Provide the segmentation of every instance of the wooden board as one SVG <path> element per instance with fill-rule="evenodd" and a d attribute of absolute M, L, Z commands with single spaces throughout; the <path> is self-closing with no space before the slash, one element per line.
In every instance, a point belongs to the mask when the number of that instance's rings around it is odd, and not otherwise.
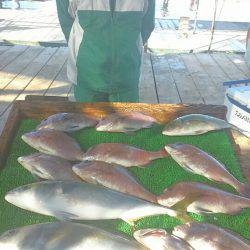
<path fill-rule="evenodd" d="M 18 130 L 21 120 L 26 118 L 33 119 L 41 119 L 53 114 L 60 112 L 76 112 L 90 114 L 96 117 L 101 118 L 114 111 L 140 111 L 155 117 L 159 122 L 164 123 L 182 115 L 194 113 L 200 113 L 214 116 L 220 118 L 225 119 L 225 114 L 226 110 L 224 106 L 199 104 L 195 105 L 171 104 L 160 104 L 130 103 L 84 103 L 70 102 L 63 97 L 27 96 L 25 101 L 15 101 L 2 134 L 0 137 L 0 168 L 3 168 L 8 155 L 11 144 L 15 135 Z M 247 168 L 250 168 L 249 161 L 250 163 L 249 153 L 246 155 L 241 153 L 239 148 L 235 143 L 232 139 L 232 143 L 235 149 L 237 155 L 241 163 L 245 162 L 246 166 L 242 167 Z"/>

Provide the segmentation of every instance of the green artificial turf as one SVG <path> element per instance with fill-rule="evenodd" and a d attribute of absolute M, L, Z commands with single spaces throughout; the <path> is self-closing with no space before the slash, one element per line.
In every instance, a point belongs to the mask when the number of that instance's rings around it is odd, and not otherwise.
<path fill-rule="evenodd" d="M 214 132 L 199 136 L 171 137 L 165 136 L 161 134 L 162 126 L 156 126 L 150 129 L 146 129 L 138 132 L 134 136 L 118 133 L 113 133 L 97 132 L 92 128 L 73 133 L 72 135 L 79 143 L 84 151 L 90 147 L 97 144 L 107 142 L 116 142 L 125 143 L 139 147 L 148 150 L 156 151 L 162 148 L 166 144 L 180 142 L 194 145 L 209 153 L 222 162 L 227 166 L 229 171 L 240 181 L 245 181 L 241 174 L 238 161 L 226 133 L 222 131 Z M 24 120 L 12 145 L 5 169 L 0 174 L 0 233 L 13 228 L 31 224 L 52 221 L 56 220 L 54 218 L 40 215 L 18 208 L 8 203 L 3 199 L 6 192 L 19 186 L 35 181 L 30 173 L 23 168 L 17 161 L 18 156 L 28 155 L 36 151 L 22 141 L 21 135 L 34 129 L 39 122 L 30 120 Z M 201 181 L 222 188 L 226 190 L 236 192 L 230 186 L 212 182 L 205 178 L 185 171 L 170 157 L 169 158 L 161 159 L 155 161 L 146 169 L 134 167 L 129 169 L 141 182 L 146 187 L 153 193 L 159 195 L 166 188 L 179 181 Z M 200 221 L 207 221 L 232 230 L 240 234 L 250 240 L 249 220 L 250 216 L 250 209 L 246 209 L 243 213 L 234 216 L 219 214 L 215 214 L 204 217 L 192 214 L 191 216 Z M 181 222 L 166 215 L 143 218 L 137 222 L 136 229 L 147 228 L 163 228 L 169 231 Z M 120 220 L 114 220 L 112 221 L 103 221 L 93 222 L 91 223 L 113 231 L 123 232 L 130 235 L 132 234 L 132 229 L 128 224 Z"/>

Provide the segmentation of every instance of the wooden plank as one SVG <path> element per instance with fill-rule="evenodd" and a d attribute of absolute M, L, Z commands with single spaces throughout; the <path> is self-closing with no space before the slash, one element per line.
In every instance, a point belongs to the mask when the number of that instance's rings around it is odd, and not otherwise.
<path fill-rule="evenodd" d="M 227 81 L 231 80 L 230 79 L 218 65 L 216 61 L 211 57 L 211 54 L 207 53 L 196 53 L 198 54 L 194 54 L 198 60 L 200 64 L 203 68 L 206 73 L 207 71 L 207 73 L 216 85 L 219 92 L 220 94 L 221 92 L 221 97 L 224 101 L 225 92 L 225 88 L 223 86 L 223 82 Z"/>
<path fill-rule="evenodd" d="M 15 46 L 14 46 L 10 49 L 1 54 L 0 55 L 0 70 L 6 66 L 19 56 L 26 50 L 29 48 L 27 46 L 17 45 Z"/>
<path fill-rule="evenodd" d="M 226 54 L 226 56 L 233 64 L 234 62 L 235 67 L 237 67 L 249 80 L 250 76 L 250 66 L 247 65 L 243 55 L 241 54 L 231 53 L 229 54 L 230 53 Z"/>
<path fill-rule="evenodd" d="M 4 53 L 5 52 L 11 48 L 13 47 L 11 46 L 6 46 L 0 45 L 0 54 Z"/>
<path fill-rule="evenodd" d="M 26 95 L 44 95 L 52 83 L 59 73 L 66 60 L 68 52 L 67 48 L 59 48 L 54 55 L 53 55 L 42 69 L 32 80 L 22 93 L 18 96 L 17 100 L 22 100 L 24 99 Z"/>
<path fill-rule="evenodd" d="M 50 87 L 46 92 L 45 95 L 48 96 L 67 96 L 71 88 L 71 84 L 68 80 L 67 75 L 67 63 L 65 63 L 62 68 L 58 75 L 53 82 Z"/>
<path fill-rule="evenodd" d="M 181 101 L 184 103 L 204 103 L 204 101 L 201 96 L 198 89 L 193 80 L 190 76 L 187 69 L 185 65 L 181 59 L 178 55 L 168 55 L 167 57 L 167 61 L 172 71 L 174 82 L 175 80 L 176 86 L 177 86 Z"/>
<path fill-rule="evenodd" d="M 156 90 L 155 86 L 155 82 L 153 74 L 152 66 L 150 58 L 150 54 L 144 53 L 143 55 L 142 62 L 141 77 L 139 87 L 140 98 L 140 102 L 147 103 L 158 103 Z"/>
<path fill-rule="evenodd" d="M 6 109 L 8 109 L 13 101 L 17 99 L 17 98 L 23 91 L 37 74 L 41 71 L 48 61 L 54 54 L 57 50 L 57 48 L 45 48 L 42 53 L 31 62 L 29 66 L 24 69 L 1 93 L 0 96 L 0 114 L 4 113 Z"/>
<path fill-rule="evenodd" d="M 213 58 L 217 63 L 218 65 L 228 77 L 229 79 L 234 80 L 238 80 L 245 79 L 246 77 L 246 75 L 242 72 L 226 57 L 225 53 L 214 53 L 212 54 L 211 54 Z"/>
<path fill-rule="evenodd" d="M 1 135 L 7 120 L 11 109 L 11 107 L 9 108 L 5 111 L 3 115 L 0 116 L 0 135 Z"/>
<path fill-rule="evenodd" d="M 199 92 L 204 100 L 206 105 L 207 104 L 223 104 L 223 100 L 221 100 L 221 95 L 218 90 L 216 84 L 213 80 L 209 75 L 199 63 L 196 57 L 192 54 L 181 54 L 181 58 L 182 58 L 184 62 L 186 67 L 188 70 L 191 77 L 195 83 Z"/>
<path fill-rule="evenodd" d="M 1 78 L 0 85 L 0 95 L 1 93 L 1 89 L 4 89 L 14 78 L 18 76 L 20 72 L 28 66 L 32 60 L 40 54 L 43 49 L 42 47 L 32 47 L 34 46 L 30 47 L 26 50 L 19 56 L 13 61 L 5 67 L 0 71 L 0 80 Z"/>
<path fill-rule="evenodd" d="M 8 155 L 11 145 L 19 126 L 21 120 L 21 116 L 19 110 L 18 103 L 14 104 L 7 119 L 6 124 L 8 124 L 9 125 L 5 126 L 4 127 L 1 134 L 0 135 L 0 142 L 1 140 L 0 147 L 0 169 L 3 168 L 4 165 Z"/>
<path fill-rule="evenodd" d="M 152 60 L 154 71 L 157 90 L 159 101 L 161 103 L 180 103 L 181 101 L 172 73 L 170 68 L 169 67 L 166 56 L 152 56 Z"/>

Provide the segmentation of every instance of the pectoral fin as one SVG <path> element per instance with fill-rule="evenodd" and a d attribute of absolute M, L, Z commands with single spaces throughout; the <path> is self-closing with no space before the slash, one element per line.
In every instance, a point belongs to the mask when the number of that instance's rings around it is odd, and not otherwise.
<path fill-rule="evenodd" d="M 79 220 L 80 218 L 73 214 L 62 211 L 56 211 L 55 213 L 54 211 L 54 216 L 58 219 L 64 221 L 66 221 Z"/>

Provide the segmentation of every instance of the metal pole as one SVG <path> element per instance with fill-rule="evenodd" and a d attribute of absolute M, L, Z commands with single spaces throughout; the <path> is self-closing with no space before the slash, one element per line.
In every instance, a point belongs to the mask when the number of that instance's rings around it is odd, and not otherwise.
<path fill-rule="evenodd" d="M 197 27 L 198 12 L 199 10 L 199 0 L 197 0 L 197 6 L 195 14 L 195 19 L 194 23 L 193 34 L 195 34 Z"/>
<path fill-rule="evenodd" d="M 212 44 L 214 36 L 215 30 L 215 25 L 217 12 L 218 4 L 218 0 L 215 0 L 214 16 L 213 19 L 211 29 L 211 37 L 209 46 L 208 51 L 212 50 L 211 49 Z"/>

